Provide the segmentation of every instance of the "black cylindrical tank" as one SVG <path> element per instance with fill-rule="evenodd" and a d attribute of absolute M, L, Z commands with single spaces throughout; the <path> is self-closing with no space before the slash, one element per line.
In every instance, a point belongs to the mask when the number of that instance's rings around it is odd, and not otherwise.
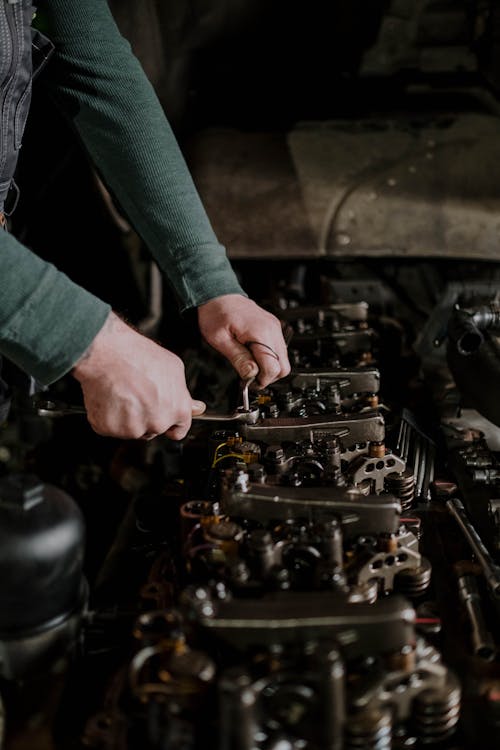
<path fill-rule="evenodd" d="M 81 608 L 84 581 L 82 572 L 85 534 L 83 517 L 76 503 L 60 489 L 43 483 L 35 476 L 16 474 L 0 479 L 0 640 L 28 637 L 53 629 Z"/>

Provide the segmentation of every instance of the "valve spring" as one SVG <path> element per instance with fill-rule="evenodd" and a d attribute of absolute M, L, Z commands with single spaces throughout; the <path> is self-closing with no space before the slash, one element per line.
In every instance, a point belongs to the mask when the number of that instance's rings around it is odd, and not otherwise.
<path fill-rule="evenodd" d="M 411 598 L 416 598 L 423 594 L 429 586 L 431 578 L 432 570 L 431 564 L 426 558 L 422 557 L 420 566 L 413 569 L 406 569 L 397 574 L 395 581 L 395 587 L 397 591 Z"/>
<path fill-rule="evenodd" d="M 390 712 L 385 710 L 368 710 L 349 716 L 346 723 L 345 750 L 390 750 L 392 742 L 392 721 Z"/>
<path fill-rule="evenodd" d="M 385 487 L 387 491 L 393 494 L 399 499 L 400 498 L 403 511 L 407 511 L 412 507 L 415 497 L 415 476 L 411 471 L 406 470 L 400 474 L 394 472 L 388 475 L 385 479 Z"/>
<path fill-rule="evenodd" d="M 436 743 L 445 739 L 452 734 L 459 720 L 461 692 L 457 679 L 452 675 L 448 675 L 447 684 L 439 688 L 430 688 L 423 691 L 415 698 L 414 707 L 414 714 L 415 730 L 421 741 L 426 744 Z"/>

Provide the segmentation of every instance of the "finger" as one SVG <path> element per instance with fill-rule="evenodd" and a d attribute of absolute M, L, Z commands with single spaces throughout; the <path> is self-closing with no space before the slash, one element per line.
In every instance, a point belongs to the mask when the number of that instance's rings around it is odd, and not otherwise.
<path fill-rule="evenodd" d="M 187 434 L 191 426 L 191 421 L 185 422 L 174 425 L 167 430 L 164 434 L 168 437 L 173 440 L 178 441 L 182 440 Z"/>
<path fill-rule="evenodd" d="M 246 341 L 245 345 L 249 348 L 258 364 L 260 372 L 257 380 L 258 384 L 264 387 L 290 373 L 290 364 L 288 360 L 288 354 L 285 347 L 281 346 L 279 340 L 276 349 L 281 350 L 281 357 L 270 345 L 260 341 Z M 274 364 L 268 362 L 264 357 L 272 357 L 276 363 Z"/>
<path fill-rule="evenodd" d="M 193 398 L 192 405 L 192 414 L 193 416 L 197 416 L 203 414 L 206 410 L 206 405 L 203 401 L 195 400 Z"/>
<path fill-rule="evenodd" d="M 245 342 L 246 346 L 251 350 L 254 358 L 259 366 L 259 374 L 257 380 L 257 384 L 263 387 L 273 382 L 283 375 L 280 357 L 278 353 L 270 344 L 255 340 L 250 340 Z"/>
<path fill-rule="evenodd" d="M 259 386 L 263 388 L 275 381 L 281 376 L 281 368 L 280 361 L 268 355 L 270 354 L 261 348 L 263 347 L 253 347 L 253 351 L 255 359 L 259 367 L 259 373 L 256 381 Z"/>
<path fill-rule="evenodd" d="M 242 380 L 258 376 L 259 369 L 258 365 L 251 351 L 245 346 L 239 342 L 228 333 L 222 339 L 222 337 L 216 342 L 215 346 L 220 353 L 227 358 L 238 374 Z"/>

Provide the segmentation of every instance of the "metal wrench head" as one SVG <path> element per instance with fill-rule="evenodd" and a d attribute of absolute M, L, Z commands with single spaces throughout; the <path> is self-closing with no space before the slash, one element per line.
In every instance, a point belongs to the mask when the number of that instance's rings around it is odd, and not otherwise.
<path fill-rule="evenodd" d="M 238 422 L 251 425 L 256 423 L 259 418 L 259 407 L 250 409 L 249 387 L 255 381 L 255 376 L 242 382 L 242 395 L 243 405 L 238 407 L 233 413 L 224 415 L 219 413 L 205 412 L 200 415 L 193 415 L 192 420 L 195 421 L 234 422 Z"/>
<path fill-rule="evenodd" d="M 225 422 L 238 422 L 251 425 L 256 424 L 259 418 L 259 410 L 258 408 L 246 410 L 244 407 L 239 407 L 234 413 L 225 415 L 219 413 L 205 412 L 200 415 L 193 415 L 192 420 L 194 422 L 202 421 Z"/>
<path fill-rule="evenodd" d="M 232 414 L 225 415 L 209 413 L 205 413 L 197 416 L 193 416 L 193 421 L 241 422 L 247 424 L 254 424 L 258 421 L 259 415 L 259 409 L 250 409 L 249 390 L 250 385 L 256 379 L 253 377 L 242 382 L 242 388 L 243 406 L 239 406 Z M 33 401 L 33 405 L 36 411 L 39 416 L 52 418 L 76 415 L 85 415 L 87 410 L 82 406 L 70 405 L 60 401 L 38 399 Z"/>
<path fill-rule="evenodd" d="M 76 415 L 85 415 L 86 411 L 84 407 L 69 405 L 63 402 L 48 400 L 38 400 L 34 402 L 34 406 L 38 415 L 44 417 L 50 417 L 54 418 L 58 417 Z"/>

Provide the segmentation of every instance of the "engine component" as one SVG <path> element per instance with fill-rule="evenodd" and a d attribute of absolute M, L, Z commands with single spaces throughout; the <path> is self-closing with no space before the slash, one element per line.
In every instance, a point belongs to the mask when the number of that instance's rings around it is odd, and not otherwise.
<path fill-rule="evenodd" d="M 223 485 L 222 508 L 228 515 L 247 518 L 263 523 L 274 520 L 298 520 L 306 518 L 312 521 L 323 521 L 338 517 L 345 528 L 345 533 L 350 537 L 382 533 L 397 533 L 401 511 L 400 503 L 390 495 L 366 495 L 355 488 L 319 487 L 296 487 L 278 488 L 249 482 L 249 475 L 243 472 L 236 475 L 228 471 Z"/>
<path fill-rule="evenodd" d="M 462 502 L 457 498 L 451 498 L 446 504 L 448 509 L 459 525 L 467 541 L 478 560 L 483 572 L 485 579 L 492 594 L 497 600 L 500 596 L 500 566 L 497 565 L 473 525 L 468 518 Z"/>
<path fill-rule="evenodd" d="M 52 486 L 43 484 L 34 475 L 9 475 L 0 480 L 0 602 L 0 673 L 6 679 L 17 679 L 33 672 L 41 671 L 59 654 L 72 647 L 76 641 L 86 600 L 86 583 L 82 573 L 84 548 L 84 523 L 78 506 L 67 494 Z"/>
<path fill-rule="evenodd" d="M 460 573 L 457 577 L 458 587 L 460 598 L 463 603 L 465 609 L 470 623 L 472 648 L 474 653 L 484 659 L 490 661 L 495 657 L 496 649 L 491 633 L 488 632 L 483 615 L 478 586 L 474 575 L 464 573 Z"/>
<path fill-rule="evenodd" d="M 455 381 L 464 397 L 482 414 L 495 425 L 500 425 L 500 413 L 496 396 L 500 373 L 498 341 L 496 335 L 500 329 L 500 310 L 496 301 L 473 308 L 462 308 L 457 304 L 449 320 L 447 355 L 449 366 Z"/>
<path fill-rule="evenodd" d="M 343 438 L 348 447 L 362 442 L 375 441 L 383 441 L 385 434 L 383 417 L 377 412 L 370 412 L 362 415 L 346 416 L 304 417 L 306 418 L 286 417 L 264 418 L 254 424 L 245 426 L 242 431 L 246 438 L 271 443 L 298 440 L 309 437 L 312 430 L 337 435 Z"/>

